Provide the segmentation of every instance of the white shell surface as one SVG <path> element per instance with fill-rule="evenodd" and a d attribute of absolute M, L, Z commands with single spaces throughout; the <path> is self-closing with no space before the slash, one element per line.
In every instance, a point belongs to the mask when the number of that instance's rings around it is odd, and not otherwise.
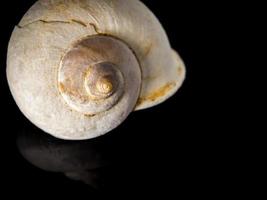
<path fill-rule="evenodd" d="M 143 109 L 156 105 L 164 101 L 175 93 L 181 85 L 185 76 L 185 67 L 180 57 L 171 48 L 166 33 L 155 16 L 139 0 L 39 0 L 28 11 L 14 30 L 9 44 L 7 60 L 7 77 L 12 94 L 17 104 L 26 117 L 41 129 L 59 138 L 76 140 L 93 138 L 102 135 L 118 126 L 128 116 L 131 111 Z M 72 110 L 64 101 L 58 89 L 57 71 L 61 60 L 71 45 L 82 38 L 97 34 L 111 36 L 122 41 L 125 48 L 125 52 L 129 57 L 133 70 L 129 70 L 123 98 L 111 109 L 93 116 L 88 116 Z"/>
<path fill-rule="evenodd" d="M 141 80 L 141 73 L 138 62 L 135 56 L 129 48 L 123 42 L 118 41 L 122 49 L 126 55 L 120 63 L 124 65 L 123 75 L 125 76 L 124 91 L 123 95 L 117 104 L 110 109 L 93 116 L 83 114 L 72 109 L 66 103 L 59 92 L 58 85 L 58 71 L 60 62 L 66 51 L 73 42 L 76 42 L 77 38 L 82 38 L 86 35 L 90 34 L 94 34 L 94 31 L 78 24 L 58 23 L 49 23 L 44 25 L 43 22 L 37 22 L 22 28 L 16 28 L 13 33 L 9 45 L 7 63 L 7 75 L 10 88 L 13 96 L 17 104 L 26 117 L 37 126 L 46 132 L 58 138 L 75 140 L 88 139 L 96 137 L 106 133 L 113 129 L 123 122 L 134 108 L 140 92 Z M 122 61 L 127 60 L 128 62 Z"/>
<path fill-rule="evenodd" d="M 46 23 L 71 23 L 69 24 L 79 23 L 84 26 L 89 30 L 93 28 L 98 34 L 107 34 L 119 38 L 129 45 L 135 53 L 141 66 L 142 76 L 142 86 L 140 95 L 135 110 L 143 109 L 154 106 L 164 101 L 171 96 L 180 88 L 185 77 L 185 67 L 183 62 L 179 56 L 174 54 L 171 48 L 166 34 L 160 23 L 154 15 L 143 3 L 138 0 L 38 0 L 32 7 L 23 18 L 20 23 L 22 27 L 32 23 L 43 22 L 44 27 Z"/>

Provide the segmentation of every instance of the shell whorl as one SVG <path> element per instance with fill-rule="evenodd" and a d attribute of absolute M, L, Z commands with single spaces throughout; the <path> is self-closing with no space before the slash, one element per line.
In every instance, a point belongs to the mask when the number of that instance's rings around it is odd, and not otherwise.
<path fill-rule="evenodd" d="M 87 92 L 90 99 L 95 100 L 100 100 L 108 98 L 116 92 L 117 92 L 118 88 L 122 91 L 123 78 L 121 73 L 114 64 L 107 62 L 102 62 L 88 67 L 88 70 L 85 76 L 84 81 L 85 88 Z"/>
<path fill-rule="evenodd" d="M 111 37 L 97 35 L 99 36 L 91 36 L 83 39 L 74 44 L 67 52 L 64 56 L 60 64 L 58 75 L 58 85 L 60 93 L 67 104 L 73 109 L 83 114 L 92 115 L 109 110 L 113 106 L 117 103 L 123 94 L 124 90 L 124 81 L 125 83 L 123 72 L 127 70 L 125 67 L 121 66 L 120 60 L 115 57 L 120 57 L 125 54 L 124 48 L 122 48 L 122 43 Z"/>

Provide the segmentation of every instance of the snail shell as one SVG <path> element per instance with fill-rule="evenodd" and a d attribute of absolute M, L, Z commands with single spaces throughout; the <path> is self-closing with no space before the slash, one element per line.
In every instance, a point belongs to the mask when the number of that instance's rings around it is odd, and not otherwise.
<path fill-rule="evenodd" d="M 154 15 L 138 0 L 39 0 L 29 9 L 13 32 L 9 43 L 7 61 L 7 78 L 11 92 L 18 106 L 28 119 L 41 129 L 58 138 L 77 140 L 93 138 L 102 135 L 115 128 L 126 119 L 130 112 L 151 107 L 164 101 L 175 93 L 181 85 L 185 76 L 185 67 L 180 57 L 171 48 L 166 33 Z"/>

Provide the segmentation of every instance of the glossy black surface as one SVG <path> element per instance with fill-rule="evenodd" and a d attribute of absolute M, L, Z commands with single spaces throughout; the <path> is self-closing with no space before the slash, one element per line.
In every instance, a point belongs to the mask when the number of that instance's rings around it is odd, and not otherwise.
<path fill-rule="evenodd" d="M 117 143 L 113 143 L 109 140 L 104 138 L 84 141 L 68 141 L 60 140 L 38 130 L 33 131 L 31 130 L 25 130 L 18 134 L 17 141 L 17 146 L 22 157 L 34 166 L 48 172 L 56 172 L 61 173 L 71 180 L 80 181 L 98 190 L 105 189 L 105 178 L 103 174 L 110 169 L 117 167 L 122 159 L 120 159 L 119 144 Z"/>
<path fill-rule="evenodd" d="M 1 135 L 0 144 L 1 152 L 1 181 L 5 184 L 0 190 L 11 198 L 18 194 L 23 198 L 65 198 L 69 197 L 75 199 L 99 197 L 112 195 L 126 199 L 130 197 L 141 198 L 162 195 L 166 199 L 173 197 L 178 197 L 182 194 L 190 196 L 216 190 L 215 180 L 224 175 L 225 171 L 221 170 L 216 171 L 217 167 L 224 165 L 216 159 L 221 153 L 214 150 L 220 146 L 225 134 L 218 134 L 224 129 L 221 124 L 217 126 L 219 120 L 215 114 L 220 108 L 221 104 L 214 103 L 216 98 L 216 89 L 207 91 L 207 87 L 214 83 L 210 77 L 214 77 L 214 66 L 221 67 L 216 57 L 218 53 L 214 47 L 219 45 L 220 37 L 216 38 L 215 34 L 221 26 L 221 16 L 217 5 L 210 9 L 203 2 L 197 3 L 190 1 L 143 1 L 157 16 L 165 28 L 174 49 L 179 52 L 187 67 L 187 78 L 180 91 L 164 103 L 153 108 L 132 113 L 122 125 L 104 136 L 92 140 L 77 142 L 65 141 L 56 139 L 44 133 L 29 122 L 18 109 L 11 95 L 7 85 L 5 74 L 7 45 L 13 29 L 27 10 L 33 4 L 34 0 L 1 1 L 0 65 Z M 216 14 L 220 16 L 215 22 L 211 20 Z"/>

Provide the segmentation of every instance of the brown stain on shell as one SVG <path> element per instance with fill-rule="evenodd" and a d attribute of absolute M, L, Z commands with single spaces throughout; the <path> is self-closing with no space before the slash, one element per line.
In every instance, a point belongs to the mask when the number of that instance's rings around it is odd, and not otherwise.
<path fill-rule="evenodd" d="M 90 118 L 95 116 L 97 114 L 84 114 L 84 117 Z"/>
<path fill-rule="evenodd" d="M 183 72 L 183 70 L 182 66 L 180 66 L 177 68 L 178 76 L 181 76 Z"/>
<path fill-rule="evenodd" d="M 76 19 L 71 19 L 71 22 L 73 22 L 81 25 L 85 27 L 87 27 L 86 23 L 83 22 L 83 21 Z"/>
<path fill-rule="evenodd" d="M 144 57 L 146 57 L 150 52 L 153 47 L 153 43 L 149 43 L 145 48 L 144 53 Z"/>
<path fill-rule="evenodd" d="M 59 83 L 58 87 L 61 93 L 68 94 L 66 95 L 72 96 L 77 98 L 78 97 L 81 101 L 85 102 L 87 99 L 87 98 L 83 96 L 76 91 L 70 89 L 66 87 L 65 86 L 62 82 L 60 83 Z"/>
<path fill-rule="evenodd" d="M 63 93 L 67 92 L 66 91 L 66 89 L 63 83 L 59 83 L 59 90 Z"/>
<path fill-rule="evenodd" d="M 142 104 L 147 101 L 155 101 L 159 98 L 165 96 L 176 84 L 174 82 L 170 82 L 168 83 L 154 91 L 147 95 L 148 96 L 141 97 L 138 99 L 137 106 L 141 105 Z"/>

